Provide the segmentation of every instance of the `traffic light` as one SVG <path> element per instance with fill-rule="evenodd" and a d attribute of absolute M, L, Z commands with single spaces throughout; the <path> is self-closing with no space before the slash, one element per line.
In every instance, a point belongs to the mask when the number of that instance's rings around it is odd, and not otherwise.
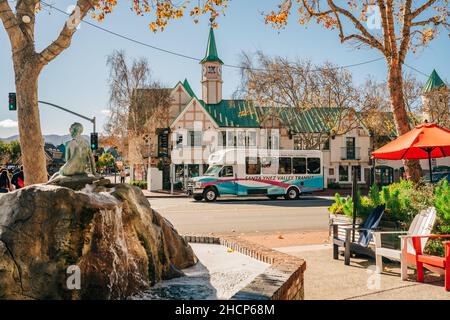
<path fill-rule="evenodd" d="M 10 111 L 14 111 L 17 110 L 16 95 L 16 93 L 9 93 L 9 109 Z"/>
<path fill-rule="evenodd" d="M 98 133 L 91 133 L 91 140 L 90 138 L 91 148 L 93 150 L 98 150 Z"/>

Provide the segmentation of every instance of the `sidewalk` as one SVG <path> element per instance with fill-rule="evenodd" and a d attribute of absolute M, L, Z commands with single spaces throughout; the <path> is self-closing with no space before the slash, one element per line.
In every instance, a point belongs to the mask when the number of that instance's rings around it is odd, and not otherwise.
<path fill-rule="evenodd" d="M 172 195 L 170 192 L 171 191 L 162 190 L 154 191 L 142 190 L 146 198 L 184 198 L 188 197 L 187 194 L 181 191 L 174 191 Z"/>
<path fill-rule="evenodd" d="M 400 280 L 400 265 L 395 263 L 385 265 L 385 272 L 378 276 L 375 272 L 375 261 L 362 258 L 351 258 L 351 266 L 344 266 L 343 257 L 339 255 L 339 260 L 333 260 L 331 244 L 321 244 L 319 245 L 312 245 L 278 248 L 274 249 L 285 253 L 305 259 L 307 266 L 305 276 L 305 299 L 313 300 L 420 300 L 441 299 L 450 300 L 450 292 L 445 292 L 443 284 L 444 278 L 431 273 L 425 275 L 425 283 L 419 283 L 415 281 L 414 270 L 409 269 L 409 281 Z"/>

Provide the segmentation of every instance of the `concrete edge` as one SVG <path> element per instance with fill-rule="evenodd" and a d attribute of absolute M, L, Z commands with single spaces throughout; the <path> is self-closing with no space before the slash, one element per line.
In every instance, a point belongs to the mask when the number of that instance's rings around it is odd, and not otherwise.
<path fill-rule="evenodd" d="M 235 251 L 249 256 L 257 260 L 270 264 L 270 267 L 263 273 L 259 275 L 249 284 L 234 295 L 231 300 L 304 300 L 304 273 L 306 269 L 306 261 L 302 259 L 277 251 L 262 246 L 233 236 L 218 236 L 184 235 L 183 237 L 187 242 L 194 243 L 217 244 L 225 246 Z"/>

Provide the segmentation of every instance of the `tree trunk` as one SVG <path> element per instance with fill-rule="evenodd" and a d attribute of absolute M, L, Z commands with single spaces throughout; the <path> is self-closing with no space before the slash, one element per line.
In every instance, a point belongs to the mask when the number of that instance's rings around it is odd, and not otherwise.
<path fill-rule="evenodd" d="M 24 176 L 26 185 L 46 182 L 48 180 L 44 150 L 44 142 L 41 129 L 38 105 L 38 79 L 42 66 L 34 62 L 32 55 L 26 55 L 16 54 L 13 58 L 14 62 L 15 80 L 16 86 L 18 119 L 22 161 L 24 172 Z"/>
<path fill-rule="evenodd" d="M 392 59 L 389 63 L 388 76 L 388 83 L 390 95 L 391 106 L 398 135 L 402 135 L 411 130 L 403 94 L 403 85 L 402 68 L 400 63 L 396 59 Z M 418 160 L 403 160 L 404 165 L 407 178 L 417 183 L 422 178 L 422 169 Z"/>

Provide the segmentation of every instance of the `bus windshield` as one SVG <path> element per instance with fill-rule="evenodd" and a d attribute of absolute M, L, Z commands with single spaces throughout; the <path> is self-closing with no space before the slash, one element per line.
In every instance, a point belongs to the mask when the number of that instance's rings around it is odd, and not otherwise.
<path fill-rule="evenodd" d="M 210 167 L 209 167 L 205 173 L 204 172 L 204 176 L 215 176 L 219 173 L 222 168 L 222 165 L 215 165 Z"/>

